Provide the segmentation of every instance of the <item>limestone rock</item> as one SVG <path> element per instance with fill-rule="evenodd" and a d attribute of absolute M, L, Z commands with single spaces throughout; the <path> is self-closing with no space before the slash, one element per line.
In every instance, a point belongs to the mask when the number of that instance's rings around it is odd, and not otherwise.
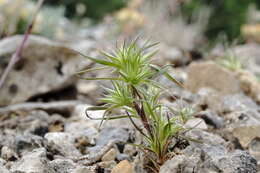
<path fill-rule="evenodd" d="M 61 89 L 74 83 L 77 79 L 74 75 L 75 72 L 80 70 L 90 63 L 90 61 L 86 61 L 76 53 L 67 47 L 60 43 L 54 42 L 44 38 L 37 36 L 30 36 L 28 40 L 25 48 L 22 53 L 21 59 L 16 63 L 13 70 L 9 73 L 8 78 L 5 82 L 3 87 L 0 92 L 0 104 L 1 106 L 20 102 L 25 101 L 35 95 L 46 93 L 50 91 Z M 24 36 L 12 36 L 14 37 L 9 37 L 0 41 L 0 74 L 2 74 L 5 68 L 8 63 L 11 56 L 15 51 L 18 46 L 21 42 Z"/>
<path fill-rule="evenodd" d="M 188 68 L 188 78 L 186 82 L 185 83 L 185 87 L 189 90 L 193 92 L 196 92 L 201 88 L 205 87 L 212 88 L 224 94 L 230 94 L 237 93 L 241 91 L 239 81 L 238 81 L 233 73 L 229 71 L 214 63 L 209 61 L 210 62 L 192 63 Z"/>

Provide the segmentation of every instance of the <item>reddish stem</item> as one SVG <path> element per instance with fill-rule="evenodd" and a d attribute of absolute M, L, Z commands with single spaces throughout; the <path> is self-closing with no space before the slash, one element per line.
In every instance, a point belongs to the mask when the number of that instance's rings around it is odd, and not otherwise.
<path fill-rule="evenodd" d="M 3 85 L 9 73 L 14 65 L 20 58 L 26 42 L 28 40 L 29 36 L 32 31 L 33 26 L 37 16 L 41 8 L 44 1 L 45 0 L 38 0 L 36 7 L 36 9 L 30 22 L 26 30 L 22 41 L 20 45 L 16 50 L 12 56 L 7 67 L 4 72 L 2 76 L 1 75 L 0 84 L 0 90 Z"/>

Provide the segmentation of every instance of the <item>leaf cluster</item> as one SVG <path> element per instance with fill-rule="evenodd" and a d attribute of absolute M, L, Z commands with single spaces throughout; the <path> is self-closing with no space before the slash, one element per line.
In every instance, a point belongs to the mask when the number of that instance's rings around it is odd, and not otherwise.
<path fill-rule="evenodd" d="M 240 61 L 235 54 L 231 52 L 227 52 L 218 62 L 220 65 L 230 70 L 235 71 L 241 69 L 242 69 L 242 65 Z"/>

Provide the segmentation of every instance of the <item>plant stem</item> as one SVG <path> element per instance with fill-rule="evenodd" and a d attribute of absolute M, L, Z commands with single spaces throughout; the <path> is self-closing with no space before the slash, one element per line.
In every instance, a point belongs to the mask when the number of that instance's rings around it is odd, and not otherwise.
<path fill-rule="evenodd" d="M 141 103 L 141 107 L 138 105 L 136 101 L 133 101 L 133 104 L 134 108 L 140 117 L 143 124 L 145 128 L 148 132 L 151 138 L 153 137 L 151 127 L 149 123 L 146 115 L 142 104 Z M 135 87 L 133 86 L 131 86 L 132 90 L 132 94 L 134 98 L 140 97 L 138 98 L 141 99 L 143 98 L 141 96 Z"/>

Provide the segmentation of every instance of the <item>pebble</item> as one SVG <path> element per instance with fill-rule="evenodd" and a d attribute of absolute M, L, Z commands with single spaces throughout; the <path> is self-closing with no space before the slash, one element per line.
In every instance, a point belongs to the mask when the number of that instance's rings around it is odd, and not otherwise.
<path fill-rule="evenodd" d="M 112 169 L 111 173 L 134 173 L 132 165 L 128 162 L 130 161 L 124 160 L 120 162 Z"/>

